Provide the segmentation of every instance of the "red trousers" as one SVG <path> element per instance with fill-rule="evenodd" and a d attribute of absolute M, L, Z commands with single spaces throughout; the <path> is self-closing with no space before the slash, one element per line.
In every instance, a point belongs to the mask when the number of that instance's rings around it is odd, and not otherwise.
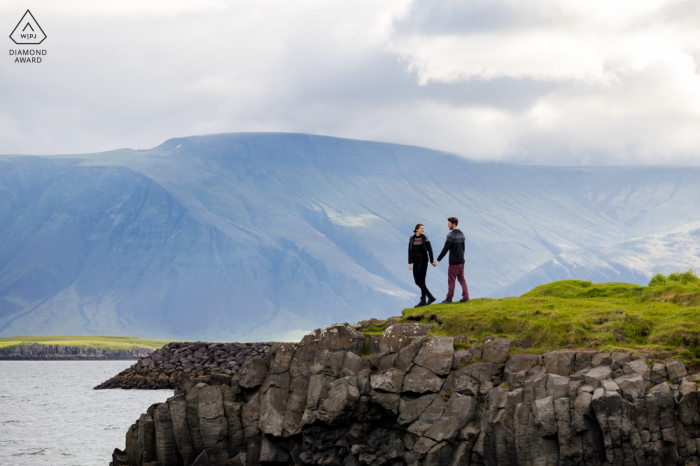
<path fill-rule="evenodd" d="M 455 289 L 455 279 L 458 280 L 462 288 L 462 298 L 468 300 L 469 298 L 469 294 L 466 282 L 464 276 L 464 264 L 458 264 L 452 265 L 451 263 L 448 267 L 448 291 L 447 295 L 446 300 L 450 301 L 453 298 Z"/>

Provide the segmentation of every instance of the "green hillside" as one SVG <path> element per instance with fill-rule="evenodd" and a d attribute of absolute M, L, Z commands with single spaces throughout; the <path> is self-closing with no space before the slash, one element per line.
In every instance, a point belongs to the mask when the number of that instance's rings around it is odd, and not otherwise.
<path fill-rule="evenodd" d="M 669 276 L 657 275 L 646 287 L 623 283 L 594 284 L 590 282 L 572 280 L 556 282 L 538 287 L 519 297 L 497 299 L 479 298 L 469 302 L 404 309 L 402 321 L 416 321 L 436 324 L 432 331 L 433 335 L 466 336 L 466 347 L 488 335 L 532 340 L 533 346 L 527 352 L 565 348 L 592 349 L 672 350 L 688 359 L 700 358 L 700 281 L 691 270 L 682 274 L 676 273 Z"/>
<path fill-rule="evenodd" d="M 160 348 L 170 341 L 164 340 L 145 339 L 136 337 L 122 336 L 102 336 L 80 335 L 54 335 L 52 336 L 26 336 L 4 337 L 0 338 L 0 348 L 4 349 L 13 347 L 19 345 L 30 345 L 36 343 L 51 345 L 59 345 L 83 347 L 87 346 L 108 349 L 132 349 L 138 347 L 150 347 L 154 349 Z"/>

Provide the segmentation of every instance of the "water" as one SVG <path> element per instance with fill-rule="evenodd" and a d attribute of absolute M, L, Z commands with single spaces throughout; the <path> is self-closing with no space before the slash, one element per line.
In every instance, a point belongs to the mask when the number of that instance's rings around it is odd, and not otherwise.
<path fill-rule="evenodd" d="M 95 386 L 131 365 L 134 361 L 0 361 L 0 466 L 18 466 L 27 465 L 108 466 L 114 447 L 124 449 L 126 431 L 151 404 L 164 401 L 173 394 L 172 390 L 91 390 Z"/>

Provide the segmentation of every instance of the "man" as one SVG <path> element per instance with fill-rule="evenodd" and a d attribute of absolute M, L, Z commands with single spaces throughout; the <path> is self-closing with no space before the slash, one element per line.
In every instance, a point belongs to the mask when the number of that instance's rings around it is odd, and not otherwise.
<path fill-rule="evenodd" d="M 469 295 L 467 285 L 464 276 L 464 264 L 465 238 L 462 232 L 457 228 L 458 224 L 458 220 L 455 216 L 448 219 L 448 228 L 450 231 L 447 236 L 445 245 L 437 259 L 431 265 L 436 266 L 440 262 L 449 250 L 448 285 L 448 291 L 446 299 L 441 304 L 452 303 L 455 287 L 455 279 L 458 280 L 462 288 L 462 299 L 458 302 L 465 302 L 469 301 Z"/>

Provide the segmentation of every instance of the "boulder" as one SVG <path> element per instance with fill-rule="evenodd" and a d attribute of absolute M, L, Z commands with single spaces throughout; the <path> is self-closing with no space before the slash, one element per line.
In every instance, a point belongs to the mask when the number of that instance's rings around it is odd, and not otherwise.
<path fill-rule="evenodd" d="M 465 366 L 467 367 L 455 371 L 453 381 L 452 390 L 459 393 L 470 396 L 475 396 L 479 394 L 481 382 L 470 373 L 469 372 L 462 370 L 472 366 Z"/>
<path fill-rule="evenodd" d="M 333 325 L 316 330 L 307 335 L 302 341 L 309 344 L 313 343 L 317 348 L 322 349 L 341 350 L 350 351 L 359 355 L 364 349 L 364 345 L 365 339 L 364 335 L 347 324 L 333 324 Z"/>
<path fill-rule="evenodd" d="M 270 365 L 269 372 L 272 374 L 283 373 L 289 370 L 293 356 L 296 350 L 296 345 L 292 343 L 277 343 L 271 347 L 266 356 L 270 359 Z"/>
<path fill-rule="evenodd" d="M 599 354 L 597 351 L 580 351 L 576 354 L 575 361 L 575 367 L 574 371 L 578 371 L 582 369 L 587 368 L 592 366 L 592 361 L 595 356 Z"/>
<path fill-rule="evenodd" d="M 557 427 L 554 408 L 554 401 L 552 397 L 548 397 L 536 400 L 533 405 L 533 411 L 534 423 L 539 432 L 540 436 L 544 437 L 556 434 L 557 430 Z"/>
<path fill-rule="evenodd" d="M 632 374 L 636 373 L 643 377 L 645 380 L 650 381 L 651 379 L 650 370 L 647 364 L 645 359 L 638 359 L 623 364 L 623 372 L 626 374 Z"/>
<path fill-rule="evenodd" d="M 389 416 L 395 417 L 399 415 L 400 395 L 396 393 L 390 393 L 373 390 L 370 393 L 370 397 L 372 402 L 382 407 L 386 411 Z"/>
<path fill-rule="evenodd" d="M 614 380 L 610 379 L 606 379 L 601 381 L 601 386 L 606 392 L 610 391 L 614 391 L 619 392 L 621 391 L 620 387 Z"/>
<path fill-rule="evenodd" d="M 666 365 L 659 363 L 655 363 L 651 369 L 651 382 L 654 386 L 667 380 L 667 376 Z"/>
<path fill-rule="evenodd" d="M 414 338 L 408 345 L 400 350 L 394 364 L 398 368 L 406 372 L 410 370 L 413 365 L 413 360 L 424 343 L 430 339 L 424 336 Z"/>
<path fill-rule="evenodd" d="M 534 344 L 534 340 L 532 339 L 517 339 L 513 341 L 514 346 L 525 349 L 527 349 L 531 348 Z"/>
<path fill-rule="evenodd" d="M 424 393 L 437 392 L 440 390 L 444 382 L 445 381 L 430 370 L 416 364 L 404 378 L 402 392 Z"/>
<path fill-rule="evenodd" d="M 381 351 L 381 347 L 382 335 L 372 335 L 370 336 L 369 337 L 369 343 L 366 351 L 369 355 L 370 354 L 376 353 Z"/>
<path fill-rule="evenodd" d="M 511 380 L 511 375 L 515 373 L 530 369 L 532 367 L 540 365 L 541 358 L 539 355 L 531 354 L 516 354 L 509 357 L 505 365 L 503 379 L 508 382 L 512 387 L 514 384 Z"/>
<path fill-rule="evenodd" d="M 349 325 L 354 329 L 360 331 L 364 330 L 365 328 L 369 327 L 371 321 L 367 320 L 362 320 Z"/>
<path fill-rule="evenodd" d="M 562 376 L 568 376 L 575 370 L 575 360 L 576 352 L 572 350 L 561 350 L 557 351 L 551 351 L 544 354 L 544 364 L 548 372 L 554 374 Z"/>
<path fill-rule="evenodd" d="M 420 415 L 417 420 L 410 425 L 407 430 L 412 433 L 418 435 L 422 435 L 431 427 L 441 419 L 445 410 L 446 402 L 442 397 L 436 396 Z"/>
<path fill-rule="evenodd" d="M 476 359 L 482 359 L 483 353 L 483 347 L 481 346 L 473 346 L 469 348 L 469 350 L 472 354 L 475 360 Z"/>
<path fill-rule="evenodd" d="M 697 391 L 697 386 L 695 382 L 685 380 L 683 381 L 682 381 L 678 389 L 678 393 L 682 396 L 686 396 L 692 393 L 698 392 Z"/>
<path fill-rule="evenodd" d="M 199 427 L 204 448 L 213 448 L 216 444 L 227 436 L 228 430 L 228 422 L 225 416 L 222 393 L 220 386 L 204 386 L 199 392 L 199 404 L 198 409 Z"/>
<path fill-rule="evenodd" d="M 513 343 L 512 339 L 506 338 L 498 337 L 496 338 L 485 342 L 482 357 L 486 362 L 497 363 L 505 363 L 508 357 L 508 354 Z"/>
<path fill-rule="evenodd" d="M 433 326 L 432 324 L 412 323 L 397 323 L 386 328 L 381 339 L 380 351 L 386 351 L 390 353 L 397 352 L 411 343 L 415 339 L 426 335 Z"/>
<path fill-rule="evenodd" d="M 569 398 L 569 384 L 570 380 L 569 377 L 560 376 L 555 374 L 547 374 L 547 380 L 546 385 L 547 395 L 551 397 L 555 400 L 564 397 Z"/>
<path fill-rule="evenodd" d="M 620 352 L 612 352 L 611 357 L 612 364 L 611 366 L 613 371 L 620 369 L 622 369 L 623 365 L 624 364 L 631 361 L 631 357 L 628 353 Z"/>
<path fill-rule="evenodd" d="M 418 365 L 429 369 L 439 376 L 444 376 L 448 375 L 452 367 L 454 351 L 453 346 L 453 339 L 450 337 L 434 337 L 423 343 L 413 362 Z"/>
<path fill-rule="evenodd" d="M 375 374 L 371 376 L 370 387 L 374 390 L 379 390 L 391 393 L 400 393 L 402 388 L 403 381 L 406 373 L 394 367 L 392 367 L 382 373 Z"/>
<path fill-rule="evenodd" d="M 270 374 L 260 390 L 260 410 L 259 414 L 260 418 L 260 428 L 263 433 L 275 436 L 281 436 L 284 428 L 284 420 L 289 396 L 290 386 L 290 378 L 289 371 L 281 374 Z"/>
<path fill-rule="evenodd" d="M 523 382 L 524 390 L 523 398 L 524 402 L 531 402 L 537 399 L 546 397 L 547 393 L 546 386 L 548 373 L 545 367 L 540 366 L 536 366 L 528 370 L 527 374 Z"/>
<path fill-rule="evenodd" d="M 168 400 L 168 406 L 171 416 L 173 428 L 173 434 L 180 456 L 187 465 L 195 459 L 195 451 L 191 436 L 190 430 L 187 423 L 187 404 L 183 395 L 178 395 Z"/>
<path fill-rule="evenodd" d="M 313 363 L 310 368 L 311 374 L 323 374 L 334 378 L 338 378 L 342 371 L 343 365 L 346 355 L 346 351 L 324 348 L 320 348 L 316 351 Z"/>
<path fill-rule="evenodd" d="M 264 382 L 268 372 L 268 369 L 263 359 L 259 357 L 254 357 L 254 358 L 247 360 L 243 365 L 240 371 L 240 376 L 239 383 L 241 387 L 251 389 L 260 386 Z"/>
<path fill-rule="evenodd" d="M 439 395 L 435 394 L 429 394 L 413 399 L 402 397 L 400 401 L 399 408 L 400 415 L 397 420 L 398 424 L 406 425 L 414 422 L 433 401 Z"/>
<path fill-rule="evenodd" d="M 607 352 L 598 352 L 591 360 L 591 367 L 606 366 L 612 366 L 612 362 L 611 353 Z"/>
<path fill-rule="evenodd" d="M 343 419 L 347 414 L 351 413 L 360 397 L 360 391 L 353 385 L 351 376 L 337 380 L 331 383 L 328 396 L 322 403 L 316 415 L 317 419 L 331 425 L 338 421 Z"/>
<path fill-rule="evenodd" d="M 599 366 L 594 368 L 587 372 L 584 376 L 584 382 L 587 384 L 597 388 L 601 386 L 601 381 L 612 378 L 612 371 L 610 366 Z"/>
<path fill-rule="evenodd" d="M 634 373 L 615 378 L 615 381 L 622 392 L 624 398 L 633 403 L 636 399 L 644 397 L 647 383 L 639 373 Z"/>
<path fill-rule="evenodd" d="M 362 357 L 351 352 L 347 352 L 345 355 L 343 364 L 341 372 L 341 377 L 346 377 L 350 375 L 356 375 L 368 366 L 367 361 Z"/>
<path fill-rule="evenodd" d="M 155 442 L 157 458 L 163 463 L 168 464 L 177 464 L 180 459 L 180 455 L 176 445 L 176 441 L 174 436 L 173 421 L 167 403 L 163 403 L 156 407 L 153 414 L 155 433 Z M 127 455 L 122 455 L 125 460 Z"/>
<path fill-rule="evenodd" d="M 385 324 L 386 328 L 390 327 L 396 323 L 403 317 L 401 316 L 393 316 L 386 319 Z"/>
<path fill-rule="evenodd" d="M 581 391 L 575 399 L 572 416 L 572 424 L 576 432 L 579 433 L 589 429 L 585 418 L 593 418 L 592 405 L 592 394 L 586 391 Z"/>
<path fill-rule="evenodd" d="M 471 377 L 480 382 L 490 382 L 496 365 L 489 363 L 474 363 L 476 364 L 471 364 L 460 369 L 455 372 L 455 376 L 459 373 L 467 375 Z"/>
<path fill-rule="evenodd" d="M 439 421 L 432 425 L 429 429 L 425 431 L 424 435 L 439 442 L 445 440 L 453 441 L 462 428 L 473 419 L 476 408 L 476 398 L 455 393 L 450 398 L 447 402 L 442 416 Z"/>
<path fill-rule="evenodd" d="M 687 376 L 687 370 L 683 360 L 679 359 L 670 359 L 666 361 L 666 365 L 667 377 L 674 383 L 679 383 L 683 377 Z"/>
<path fill-rule="evenodd" d="M 472 360 L 473 356 L 470 351 L 466 350 L 461 350 L 454 352 L 454 356 L 452 369 L 458 369 L 464 366 Z"/>

